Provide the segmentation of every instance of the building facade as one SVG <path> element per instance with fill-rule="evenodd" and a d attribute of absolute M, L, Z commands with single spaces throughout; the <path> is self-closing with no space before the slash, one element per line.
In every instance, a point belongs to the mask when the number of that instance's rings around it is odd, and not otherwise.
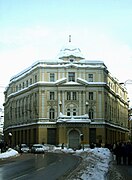
<path fill-rule="evenodd" d="M 4 111 L 2 107 L 0 107 L 0 142 L 3 141 L 3 132 L 4 118 Z"/>
<path fill-rule="evenodd" d="M 36 61 L 33 65 L 10 79 L 10 83 L 5 91 L 4 116 L 4 137 L 6 141 L 11 143 L 12 147 L 20 143 L 25 143 L 29 145 L 36 143 L 43 143 L 59 145 L 59 146 L 64 143 L 66 147 L 79 148 L 82 143 L 85 147 L 92 143 L 110 144 L 116 141 L 127 140 L 128 138 L 128 99 L 126 90 L 109 72 L 103 61 L 86 60 L 81 53 L 80 49 L 73 46 L 70 41 L 65 47 L 63 47 L 55 60 L 50 60 Z"/>

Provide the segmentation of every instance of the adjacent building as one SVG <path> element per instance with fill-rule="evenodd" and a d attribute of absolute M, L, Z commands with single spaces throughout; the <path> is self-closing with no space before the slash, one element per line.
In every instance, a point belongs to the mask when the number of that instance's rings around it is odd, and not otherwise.
<path fill-rule="evenodd" d="M 0 107 L 0 142 L 3 141 L 3 132 L 4 118 L 4 111 L 2 107 Z"/>
<path fill-rule="evenodd" d="M 4 115 L 4 137 L 7 142 L 14 146 L 20 143 L 25 143 L 29 145 L 36 143 L 54 144 L 60 146 L 64 143 L 65 146 L 73 148 L 80 148 L 81 145 L 85 146 L 89 146 L 90 143 L 102 144 L 102 145 L 114 143 L 116 141 L 123 141 L 128 140 L 128 136 L 129 132 L 128 127 L 128 98 L 126 89 L 120 84 L 118 80 L 111 75 L 103 61 L 90 60 L 86 60 L 83 56 L 79 48 L 73 46 L 71 42 L 70 42 L 61 49 L 57 57 L 53 60 L 41 60 L 36 62 L 30 67 L 11 78 L 8 86 L 5 92 Z"/>

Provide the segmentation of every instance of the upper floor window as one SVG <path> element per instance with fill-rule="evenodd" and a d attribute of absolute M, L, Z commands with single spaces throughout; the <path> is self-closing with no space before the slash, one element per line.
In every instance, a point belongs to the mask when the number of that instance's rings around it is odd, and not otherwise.
<path fill-rule="evenodd" d="M 94 117 L 94 110 L 93 109 L 89 109 L 89 119 L 93 119 Z"/>
<path fill-rule="evenodd" d="M 77 113 L 75 112 L 77 111 L 74 107 L 73 109 L 71 108 L 69 109 L 68 107 L 67 112 L 67 116 L 76 116 Z"/>
<path fill-rule="evenodd" d="M 21 84 L 19 84 L 19 90 L 21 90 Z"/>
<path fill-rule="evenodd" d="M 88 80 L 89 82 L 93 82 L 93 74 L 88 74 Z"/>
<path fill-rule="evenodd" d="M 73 109 L 73 116 L 76 116 L 76 109 Z"/>
<path fill-rule="evenodd" d="M 70 113 L 70 109 L 67 109 L 67 116 L 68 116 L 72 115 Z"/>
<path fill-rule="evenodd" d="M 35 102 L 37 102 L 37 93 L 35 93 L 34 96 Z"/>
<path fill-rule="evenodd" d="M 71 92 L 67 92 L 67 100 L 71 100 Z"/>
<path fill-rule="evenodd" d="M 25 83 L 23 81 L 23 89 L 25 87 Z"/>
<path fill-rule="evenodd" d="M 26 82 L 26 87 L 28 87 L 28 79 Z"/>
<path fill-rule="evenodd" d="M 72 64 L 75 60 L 74 58 L 70 58 L 69 60 Z"/>
<path fill-rule="evenodd" d="M 67 94 L 67 100 L 77 100 L 77 93 L 75 92 L 68 91 Z"/>
<path fill-rule="evenodd" d="M 72 81 L 75 82 L 75 72 L 69 72 L 68 75 L 68 81 Z"/>
<path fill-rule="evenodd" d="M 54 119 L 55 117 L 55 111 L 52 107 L 49 111 L 49 117 L 50 119 Z"/>
<path fill-rule="evenodd" d="M 55 80 L 55 74 L 54 73 L 50 73 L 50 82 L 54 82 Z"/>
<path fill-rule="evenodd" d="M 50 92 L 50 100 L 54 100 L 55 99 L 54 95 L 55 97 L 54 92 Z"/>
<path fill-rule="evenodd" d="M 35 75 L 35 82 L 37 82 L 37 75 Z"/>
<path fill-rule="evenodd" d="M 16 91 L 18 91 L 18 84 L 16 87 Z"/>
<path fill-rule="evenodd" d="M 73 92 L 73 100 L 76 100 L 77 98 L 77 93 L 75 92 Z"/>
<path fill-rule="evenodd" d="M 30 86 L 32 83 L 32 78 L 30 78 Z"/>
<path fill-rule="evenodd" d="M 89 92 L 89 100 L 93 100 L 93 92 Z"/>

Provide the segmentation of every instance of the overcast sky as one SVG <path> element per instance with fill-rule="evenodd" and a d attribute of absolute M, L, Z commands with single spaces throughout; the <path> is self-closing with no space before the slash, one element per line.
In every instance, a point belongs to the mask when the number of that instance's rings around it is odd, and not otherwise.
<path fill-rule="evenodd" d="M 86 59 L 95 60 L 102 60 L 105 64 L 113 76 L 117 78 L 120 82 L 124 82 L 129 79 L 132 79 L 132 4 L 132 0 L 0 0 L 0 68 L 1 66 L 0 75 L 0 105 L 3 100 L 2 92 L 4 89 L 3 87 L 7 86 L 11 77 L 28 67 L 37 60 L 44 59 L 54 59 L 58 54 L 63 45 L 65 45 L 68 41 L 68 36 L 72 35 L 72 43 L 81 49 L 82 53 Z M 130 89 L 132 89 L 132 84 L 128 86 L 130 96 L 132 97 L 132 93 L 130 93 Z"/>

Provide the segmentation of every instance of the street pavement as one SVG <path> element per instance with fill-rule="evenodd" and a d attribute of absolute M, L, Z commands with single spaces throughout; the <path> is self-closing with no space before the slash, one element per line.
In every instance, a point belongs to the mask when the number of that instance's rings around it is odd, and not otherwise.
<path fill-rule="evenodd" d="M 110 166 L 108 174 L 106 178 L 108 180 L 132 180 L 132 165 L 126 165 L 120 164 L 122 165 L 117 165 L 116 161 L 113 159 L 110 164 Z"/>

